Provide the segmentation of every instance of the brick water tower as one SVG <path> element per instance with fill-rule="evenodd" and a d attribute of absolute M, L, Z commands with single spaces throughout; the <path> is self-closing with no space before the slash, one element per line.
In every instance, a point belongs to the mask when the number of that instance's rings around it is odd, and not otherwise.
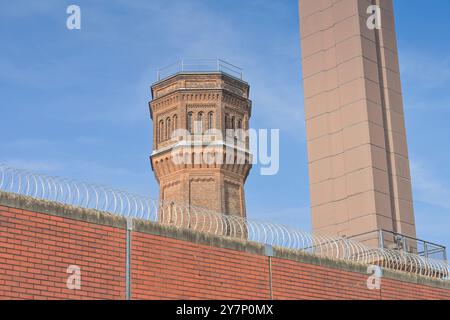
<path fill-rule="evenodd" d="M 158 81 L 151 86 L 152 99 L 149 104 L 153 127 L 153 151 L 150 158 L 153 170 L 160 187 L 160 200 L 165 203 L 173 201 L 174 203 L 205 208 L 215 212 L 244 217 L 246 216 L 244 184 L 251 168 L 251 158 L 248 138 L 244 131 L 248 129 L 252 103 L 249 99 L 249 84 L 243 81 L 240 69 L 221 60 L 184 60 L 158 71 Z"/>

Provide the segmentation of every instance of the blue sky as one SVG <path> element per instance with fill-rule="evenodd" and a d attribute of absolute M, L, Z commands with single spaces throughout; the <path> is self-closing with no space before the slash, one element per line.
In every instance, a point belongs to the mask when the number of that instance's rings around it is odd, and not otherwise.
<path fill-rule="evenodd" d="M 151 123 L 147 104 L 150 98 L 150 86 L 156 79 L 156 69 L 180 58 L 222 58 L 243 68 L 245 80 L 250 83 L 253 103 L 252 128 L 280 128 L 280 172 L 274 176 L 261 176 L 255 166 L 246 183 L 247 210 L 249 217 L 285 223 L 306 230 L 310 229 L 309 200 L 298 21 L 296 0 L 271 1 L 267 0 L 204 0 L 162 1 L 114 0 L 103 1 L 17 0 L 0 5 L 0 162 L 40 172 L 102 183 L 157 198 L 158 190 L 148 159 L 151 149 Z M 400 61 L 418 233 L 419 237 L 450 246 L 450 125 L 450 40 L 449 1 L 397 0 L 395 4 Z M 80 5 L 82 14 L 82 30 L 66 30 L 66 7 L 71 4 Z"/>

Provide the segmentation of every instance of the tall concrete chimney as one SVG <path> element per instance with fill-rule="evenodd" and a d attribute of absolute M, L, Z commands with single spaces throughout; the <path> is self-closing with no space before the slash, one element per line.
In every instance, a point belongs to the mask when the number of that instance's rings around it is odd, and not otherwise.
<path fill-rule="evenodd" d="M 412 197 L 411 184 L 399 69 L 392 0 L 299 0 L 304 91 L 313 231 L 330 235 L 351 236 L 380 229 L 397 232 L 412 237 L 416 236 Z M 381 15 L 381 29 L 370 24 L 377 7 Z"/>

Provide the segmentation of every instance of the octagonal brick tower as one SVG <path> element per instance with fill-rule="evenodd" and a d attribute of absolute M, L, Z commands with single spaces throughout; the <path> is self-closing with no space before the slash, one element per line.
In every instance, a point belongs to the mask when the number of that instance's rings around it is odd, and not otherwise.
<path fill-rule="evenodd" d="M 248 129 L 252 103 L 249 99 L 249 85 L 244 81 L 221 71 L 202 72 L 180 72 L 154 83 L 151 88 L 152 99 L 149 104 L 153 126 L 153 151 L 150 158 L 153 170 L 160 187 L 160 200 L 201 207 L 215 212 L 246 217 L 244 184 L 251 168 L 251 156 L 248 150 L 249 145 L 248 136 L 242 133 L 234 134 L 231 129 Z"/>

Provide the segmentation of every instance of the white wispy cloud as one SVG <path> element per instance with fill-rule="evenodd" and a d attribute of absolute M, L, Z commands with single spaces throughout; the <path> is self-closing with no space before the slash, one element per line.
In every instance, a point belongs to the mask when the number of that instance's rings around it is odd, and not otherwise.
<path fill-rule="evenodd" d="M 10 158 L 0 158 L 0 164 L 13 168 L 32 172 L 49 174 L 57 172 L 64 170 L 65 166 L 62 162 L 55 160 L 49 160 L 41 161 L 33 159 L 27 160 L 28 159 Z"/>
<path fill-rule="evenodd" d="M 62 3 L 58 0 L 53 0 L 39 1 L 29 0 L 23 1 L 9 1 L 2 3 L 2 9 L 0 15 L 3 18 L 7 18 L 12 20 L 20 18 L 26 18 L 32 16 L 55 15 L 59 12 L 55 10 L 55 7 L 58 7 L 58 3 Z"/>
<path fill-rule="evenodd" d="M 405 109 L 423 110 L 450 109 L 450 93 L 447 89 L 450 85 L 450 58 L 438 52 L 428 52 L 421 49 L 413 48 L 410 48 L 400 51 L 400 65 L 403 89 L 405 101 Z"/>
<path fill-rule="evenodd" d="M 445 83 L 450 81 L 450 58 L 436 53 L 408 49 L 408 50 L 402 52 L 400 56 L 400 63 L 402 75 L 412 80 L 412 82 L 423 88 L 433 88 L 442 86 Z"/>
<path fill-rule="evenodd" d="M 437 207 L 450 211 L 450 184 L 446 181 L 440 178 L 438 174 L 434 172 L 421 161 L 413 160 L 415 161 L 411 161 L 411 171 L 414 190 L 415 191 L 414 195 L 417 200 L 428 204 Z"/>

